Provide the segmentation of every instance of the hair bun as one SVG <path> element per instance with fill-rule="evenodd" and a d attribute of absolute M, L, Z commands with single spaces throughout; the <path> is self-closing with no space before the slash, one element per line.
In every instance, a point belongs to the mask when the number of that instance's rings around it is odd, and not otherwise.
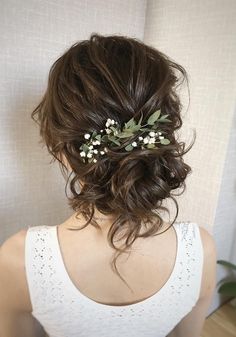
<path fill-rule="evenodd" d="M 165 54 L 135 38 L 116 35 L 104 36 L 93 33 L 88 40 L 80 41 L 74 44 L 62 55 L 55 61 L 50 70 L 47 89 L 41 101 L 32 113 L 32 118 L 37 115 L 37 122 L 40 127 L 40 134 L 53 157 L 59 160 L 64 174 L 65 164 L 59 159 L 63 155 L 66 159 L 72 171 L 67 180 L 72 194 L 68 197 L 71 208 L 88 219 L 85 227 L 90 223 L 99 229 L 98 224 L 92 219 L 95 206 L 103 215 L 116 214 L 117 218 L 109 230 L 108 239 L 110 246 L 122 252 L 130 246 L 138 236 L 147 237 L 156 234 L 163 222 L 162 218 L 158 212 L 164 210 L 169 213 L 168 209 L 162 206 L 162 201 L 167 198 L 171 198 L 176 204 L 177 212 L 174 222 L 178 214 L 178 205 L 171 191 L 181 187 L 185 187 L 185 179 L 192 169 L 183 161 L 182 156 L 191 149 L 194 141 L 188 149 L 184 150 L 184 144 L 175 139 L 175 131 L 182 126 L 181 110 L 182 105 L 176 91 L 180 79 L 189 80 L 184 68 L 172 60 Z M 171 122 L 167 123 L 159 122 L 159 128 L 170 141 L 169 145 L 157 148 L 128 151 L 131 147 L 117 151 L 111 149 L 93 165 L 85 165 L 82 160 L 85 154 L 81 155 L 81 145 L 85 140 L 84 135 L 94 131 L 104 129 L 104 120 L 117 121 L 122 125 L 129 119 L 135 117 L 135 113 L 142 111 L 144 119 L 147 120 L 151 111 L 155 111 L 160 108 L 163 115 L 168 115 Z M 124 235 L 125 241 L 125 249 L 120 249 L 114 245 L 113 237 L 126 228 Z M 140 231 L 144 224 L 147 231 L 141 235 Z M 79 182 L 83 181 L 83 188 L 78 192 Z"/>

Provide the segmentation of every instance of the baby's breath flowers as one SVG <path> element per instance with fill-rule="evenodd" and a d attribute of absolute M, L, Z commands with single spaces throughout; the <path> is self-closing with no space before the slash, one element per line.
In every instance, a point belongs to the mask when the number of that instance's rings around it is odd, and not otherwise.
<path fill-rule="evenodd" d="M 120 141 L 124 138 L 134 137 L 136 133 L 141 131 L 142 134 L 148 131 L 148 134 L 145 136 L 139 136 L 137 142 L 136 140 L 125 146 L 125 151 L 131 151 L 139 146 L 143 149 L 147 148 L 149 149 L 158 147 L 154 144 L 159 143 L 163 145 L 168 145 L 171 141 L 163 136 L 161 131 L 157 131 L 157 127 L 159 123 L 172 122 L 166 118 L 169 115 L 162 115 L 160 118 L 161 110 L 156 110 L 148 119 L 147 124 L 141 126 L 142 116 L 139 120 L 137 125 L 133 117 L 126 123 L 121 131 L 118 125 L 118 122 L 112 119 L 108 118 L 105 124 L 105 130 L 101 129 L 99 135 L 96 130 L 91 133 L 86 133 L 84 137 L 88 142 L 83 143 L 80 148 L 81 150 L 80 155 L 83 159 L 84 163 L 85 161 L 84 157 L 88 158 L 88 162 L 92 162 L 96 163 L 99 155 L 103 156 L 108 150 L 107 145 L 103 149 L 99 149 L 103 142 L 105 144 L 111 143 L 113 148 L 115 143 L 115 145 L 121 145 Z M 93 147 L 98 145 L 98 149 Z"/>

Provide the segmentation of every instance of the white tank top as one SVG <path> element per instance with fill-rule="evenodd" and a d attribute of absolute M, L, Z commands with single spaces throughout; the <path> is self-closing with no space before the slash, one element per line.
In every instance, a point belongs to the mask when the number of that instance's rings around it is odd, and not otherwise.
<path fill-rule="evenodd" d="M 72 281 L 67 273 L 61 253 L 57 233 L 57 226 L 49 226 L 45 225 L 29 227 L 27 231 L 25 245 L 25 261 L 26 275 L 32 306 L 32 314 L 40 323 L 50 337 L 165 337 L 178 323 L 182 318 L 188 314 L 196 303 L 200 295 L 203 261 L 203 249 L 198 224 L 189 222 L 174 223 L 177 236 L 177 254 L 174 267 L 168 280 L 160 290 L 149 298 L 134 304 L 121 306 L 108 305 L 99 303 L 82 294 Z"/>

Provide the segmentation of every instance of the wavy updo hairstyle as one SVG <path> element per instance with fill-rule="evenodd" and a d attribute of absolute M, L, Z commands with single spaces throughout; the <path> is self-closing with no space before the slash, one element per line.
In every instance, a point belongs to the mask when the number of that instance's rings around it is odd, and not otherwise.
<path fill-rule="evenodd" d="M 94 218 L 94 207 L 103 214 L 115 216 L 115 220 L 109 230 L 107 238 L 110 246 L 115 249 L 115 258 L 110 265 L 126 284 L 118 271 L 115 263 L 119 255 L 127 250 L 138 237 L 155 236 L 164 223 L 159 211 L 170 211 L 161 204 L 166 198 L 172 198 L 177 208 L 176 216 L 169 227 L 176 221 L 178 213 L 178 205 L 172 191 L 182 186 L 182 194 L 186 188 L 185 179 L 192 169 L 183 161 L 182 156 L 189 151 L 194 142 L 185 150 L 185 142 L 179 142 L 174 132 L 182 126 L 182 120 L 180 114 L 182 107 L 176 88 L 185 80 L 188 84 L 188 77 L 184 68 L 173 61 L 163 53 L 137 39 L 118 35 L 103 36 L 93 32 L 89 39 L 75 43 L 55 61 L 49 72 L 47 89 L 41 101 L 30 116 L 40 125 L 40 134 L 53 160 L 59 162 L 63 175 L 67 177 L 65 192 L 69 182 L 71 196 L 67 196 L 70 207 L 76 212 L 77 217 L 80 213 L 87 220 L 82 228 L 69 230 L 82 229 L 91 223 L 99 231 L 100 227 Z M 80 145 L 85 142 L 84 133 L 91 133 L 95 130 L 99 133 L 108 118 L 116 120 L 120 128 L 133 116 L 137 122 L 142 114 L 144 124 L 149 116 L 160 108 L 162 114 L 167 114 L 171 122 L 160 124 L 159 131 L 164 131 L 170 142 L 169 146 L 158 144 L 158 148 L 141 150 L 136 148 L 129 152 L 124 149 L 127 144 L 137 140 L 137 134 L 116 147 L 111 149 L 96 162 L 84 163 L 80 155 Z M 125 243 L 119 247 L 114 245 L 114 238 L 123 233 L 122 237 L 117 241 L 125 239 Z M 70 168 L 65 164 L 63 158 L 69 163 Z"/>

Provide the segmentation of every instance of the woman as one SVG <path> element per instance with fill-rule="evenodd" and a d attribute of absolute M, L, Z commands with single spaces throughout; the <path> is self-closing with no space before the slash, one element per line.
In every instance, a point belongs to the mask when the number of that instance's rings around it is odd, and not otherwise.
<path fill-rule="evenodd" d="M 202 328 L 215 286 L 216 250 L 213 238 L 204 228 L 190 221 L 175 222 L 178 214 L 178 206 L 172 191 L 180 187 L 185 188 L 185 180 L 192 169 L 183 160 L 182 156 L 191 148 L 184 150 L 185 144 L 176 139 L 175 131 L 183 125 L 180 113 L 182 105 L 176 91 L 180 78 L 187 80 L 187 74 L 184 68 L 156 49 L 143 43 L 137 39 L 117 35 L 107 36 L 92 34 L 89 40 L 80 41 L 71 46 L 51 67 L 47 89 L 39 105 L 34 109 L 32 116 L 39 124 L 41 137 L 53 159 L 58 161 L 63 174 L 70 172 L 67 176 L 71 194 L 68 198 L 70 207 L 75 211 L 71 217 L 61 224 L 53 226 L 34 226 L 22 230 L 4 242 L 1 248 L 0 260 L 1 288 L 1 337 L 35 336 L 37 328 L 51 337 L 139 336 L 200 337 Z M 169 212 L 162 202 L 170 197 L 175 202 L 177 209 L 176 218 L 170 223 L 164 221 L 161 211 Z"/>

